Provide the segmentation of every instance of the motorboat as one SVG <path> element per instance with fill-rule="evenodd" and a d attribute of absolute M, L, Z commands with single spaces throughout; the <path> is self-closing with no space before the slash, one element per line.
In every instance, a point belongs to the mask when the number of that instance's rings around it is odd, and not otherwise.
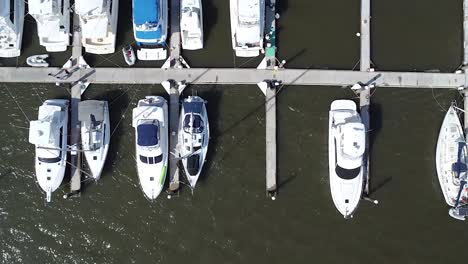
<path fill-rule="evenodd" d="M 351 218 L 357 208 L 363 192 L 364 175 L 363 174 L 364 169 L 366 130 L 359 114 L 356 110 L 356 104 L 350 100 L 337 100 L 332 102 L 329 114 L 329 166 L 330 184 L 332 199 L 339 212 L 346 218 Z"/>
<path fill-rule="evenodd" d="M 132 0 L 133 6 L 133 21 L 134 37 L 137 44 L 137 58 L 140 60 L 163 60 L 167 58 L 166 42 L 168 31 L 168 0 Z"/>
<path fill-rule="evenodd" d="M 109 110 L 107 101 L 88 100 L 79 102 L 78 118 L 81 123 L 81 132 L 82 148 L 92 176 L 96 181 L 100 178 L 106 159 L 109 147 L 110 139 L 110 127 Z"/>
<path fill-rule="evenodd" d="M 146 198 L 152 201 L 158 197 L 164 186 L 166 176 L 168 157 L 168 108 L 166 100 L 162 97 L 158 96 L 146 96 L 146 98 L 139 101 L 137 107 L 133 109 L 133 114 L 132 125 L 135 129 L 136 161 L 138 175 L 141 187 Z"/>
<path fill-rule="evenodd" d="M 230 0 L 230 9 L 231 27 L 232 45 L 237 57 L 257 57 L 263 49 L 264 30 L 265 20 L 265 0 Z"/>
<path fill-rule="evenodd" d="M 30 66 L 35 67 L 49 67 L 49 62 L 48 64 L 47 60 L 49 57 L 49 55 L 45 54 L 41 55 L 35 55 L 31 56 L 26 59 L 26 63 Z"/>
<path fill-rule="evenodd" d="M 205 161 L 207 153 L 209 140 L 209 127 L 208 116 L 205 105 L 205 101 L 201 98 L 197 96 L 190 96 L 183 101 L 180 117 L 179 130 L 179 141 L 180 147 L 179 154 L 188 180 L 191 187 L 194 188 L 202 170 L 203 165 Z"/>
<path fill-rule="evenodd" d="M 25 1 L 21 0 L 0 0 L 0 57 L 7 58 L 19 57 L 21 53 L 21 49 L 23 30 L 25 11 Z"/>
<path fill-rule="evenodd" d="M 70 43 L 70 0 L 29 0 L 28 2 L 29 12 L 37 22 L 37 29 L 40 45 L 44 46 L 48 52 L 62 52 L 66 50 Z"/>
<path fill-rule="evenodd" d="M 78 14 L 81 28 L 82 38 L 82 44 L 87 53 L 100 54 L 110 54 L 115 52 L 115 46 L 117 30 L 119 0 L 75 0 L 75 12 Z"/>
<path fill-rule="evenodd" d="M 136 60 L 136 56 L 132 46 L 130 45 L 128 46 L 123 48 L 122 51 L 125 61 L 129 66 L 133 66 L 135 64 Z"/>
<path fill-rule="evenodd" d="M 183 49 L 190 50 L 197 50 L 203 48 L 203 20 L 202 7 L 201 0 L 181 0 L 180 25 L 182 45 Z"/>
<path fill-rule="evenodd" d="M 64 177 L 67 159 L 67 144 L 68 122 L 68 111 L 69 101 L 62 99 L 54 99 L 52 100 L 47 100 L 39 107 L 38 120 L 34 120 L 30 122 L 29 138 L 29 142 L 35 145 L 35 169 L 37 181 L 42 190 L 46 193 L 46 198 L 47 202 L 51 202 L 51 195 L 60 185 Z"/>
<path fill-rule="evenodd" d="M 468 161 L 467 148 L 463 129 L 456 110 L 455 106 L 451 105 L 446 114 L 439 133 L 436 150 L 436 168 L 438 177 L 442 192 L 446 202 L 451 208 L 448 213 L 454 218 L 463 220 L 468 214 L 467 209 L 462 207 L 468 203 L 468 186 L 465 186 L 467 179 L 467 165 Z"/>

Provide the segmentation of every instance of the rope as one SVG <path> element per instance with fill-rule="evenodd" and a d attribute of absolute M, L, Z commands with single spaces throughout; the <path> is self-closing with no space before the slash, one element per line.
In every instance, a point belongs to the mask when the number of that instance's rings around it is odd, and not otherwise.
<path fill-rule="evenodd" d="M 133 96 L 122 116 L 116 126 L 112 132 L 110 136 L 111 139 L 112 137 L 116 131 L 124 117 L 131 105 L 136 95 L 135 91 L 133 95 Z"/>

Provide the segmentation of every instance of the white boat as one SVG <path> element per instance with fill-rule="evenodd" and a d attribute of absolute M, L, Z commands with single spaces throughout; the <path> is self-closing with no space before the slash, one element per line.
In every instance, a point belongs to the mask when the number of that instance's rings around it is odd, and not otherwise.
<path fill-rule="evenodd" d="M 237 57 L 257 57 L 263 49 L 264 30 L 265 20 L 265 4 L 264 0 L 230 0 L 230 9 L 231 27 L 232 45 Z"/>
<path fill-rule="evenodd" d="M 190 50 L 197 50 L 203 48 L 203 17 L 201 0 L 181 0 L 180 23 L 181 36 L 182 44 L 183 49 Z"/>
<path fill-rule="evenodd" d="M 25 11 L 25 0 L 0 0 L 0 57 L 9 58 L 16 57 L 20 56 L 22 40 L 23 30 Z"/>
<path fill-rule="evenodd" d="M 442 192 L 446 202 L 449 206 L 454 207 L 468 203 L 468 186 L 464 186 L 467 176 L 467 168 L 468 158 L 465 138 L 462 126 L 454 106 L 452 105 L 446 114 L 439 133 L 436 150 L 436 165 L 437 173 Z"/>
<path fill-rule="evenodd" d="M 110 54 L 115 52 L 115 46 L 117 30 L 117 26 L 119 2 L 118 0 L 75 0 L 75 11 L 79 16 L 80 23 L 82 34 L 82 44 L 86 51 L 86 52 L 96 54 Z"/>
<path fill-rule="evenodd" d="M 209 140 L 209 125 L 208 116 L 205 105 L 205 101 L 201 98 L 197 96 L 190 96 L 183 101 L 179 126 L 179 141 L 180 147 L 179 154 L 188 180 L 191 187 L 194 188 L 202 170 L 203 165 L 205 161 L 207 153 Z"/>
<path fill-rule="evenodd" d="M 45 54 L 41 55 L 35 55 L 28 57 L 26 61 L 29 66 L 36 67 L 49 67 L 49 63 L 47 61 L 49 55 Z"/>
<path fill-rule="evenodd" d="M 91 174 L 96 181 L 100 178 L 106 159 L 109 147 L 110 137 L 110 124 L 108 104 L 107 101 L 86 100 L 79 103 L 78 119 L 81 123 L 81 132 L 82 148 L 88 165 L 91 172 Z"/>
<path fill-rule="evenodd" d="M 125 61 L 129 66 L 133 66 L 135 64 L 136 60 L 136 56 L 132 46 L 131 45 L 127 47 L 124 47 L 122 50 L 122 51 Z"/>
<path fill-rule="evenodd" d="M 69 0 L 29 0 L 28 2 L 29 12 L 37 22 L 37 26 L 40 45 L 44 46 L 48 52 L 61 52 L 65 51 L 70 43 L 70 12 L 69 8 L 70 8 Z"/>
<path fill-rule="evenodd" d="M 164 186 L 166 176 L 168 157 L 168 108 L 166 100 L 162 97 L 158 96 L 147 96 L 145 99 L 139 100 L 137 107 L 133 109 L 133 114 L 132 125 L 135 129 L 136 160 L 139 179 L 141 187 L 147 199 L 154 200 L 161 192 Z"/>
<path fill-rule="evenodd" d="M 35 168 L 37 181 L 42 190 L 46 193 L 46 201 L 51 202 L 51 195 L 60 185 L 63 179 L 65 173 L 67 154 L 68 113 L 69 100 L 60 99 L 46 100 L 39 108 L 38 119 L 30 122 L 29 138 L 29 142 L 35 145 Z"/>
<path fill-rule="evenodd" d="M 140 60 L 165 60 L 167 57 L 166 43 L 168 31 L 168 0 L 132 0 L 133 8 L 133 23 L 134 37 L 137 44 L 137 58 Z"/>
<path fill-rule="evenodd" d="M 350 100 L 337 100 L 332 102 L 329 114 L 329 163 L 330 185 L 333 202 L 340 213 L 346 218 L 351 217 L 357 208 L 362 195 L 364 178 L 363 173 L 364 169 L 365 137 L 365 127 L 361 120 L 360 116 L 356 110 L 356 104 Z"/>

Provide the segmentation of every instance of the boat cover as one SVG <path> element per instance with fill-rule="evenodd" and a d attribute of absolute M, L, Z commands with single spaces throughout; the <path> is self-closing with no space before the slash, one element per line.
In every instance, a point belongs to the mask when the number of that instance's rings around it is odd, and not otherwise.
<path fill-rule="evenodd" d="M 137 129 L 138 135 L 137 144 L 140 146 L 156 146 L 158 143 L 158 131 L 159 133 L 158 124 L 156 123 L 145 123 L 147 124 L 142 124 L 138 125 Z"/>

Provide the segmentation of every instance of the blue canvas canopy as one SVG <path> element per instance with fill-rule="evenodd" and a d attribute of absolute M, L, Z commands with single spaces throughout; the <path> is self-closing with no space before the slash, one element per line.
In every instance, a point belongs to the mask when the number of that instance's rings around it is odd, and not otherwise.
<path fill-rule="evenodd" d="M 155 124 L 139 124 L 137 128 L 138 135 L 137 144 L 140 146 L 154 146 L 158 144 L 158 137 L 159 129 L 157 125 Z"/>
<path fill-rule="evenodd" d="M 158 12 L 159 12 L 158 8 L 158 4 L 159 0 L 133 0 L 133 22 L 138 25 L 144 24 L 148 22 L 149 23 L 158 23 Z"/>

